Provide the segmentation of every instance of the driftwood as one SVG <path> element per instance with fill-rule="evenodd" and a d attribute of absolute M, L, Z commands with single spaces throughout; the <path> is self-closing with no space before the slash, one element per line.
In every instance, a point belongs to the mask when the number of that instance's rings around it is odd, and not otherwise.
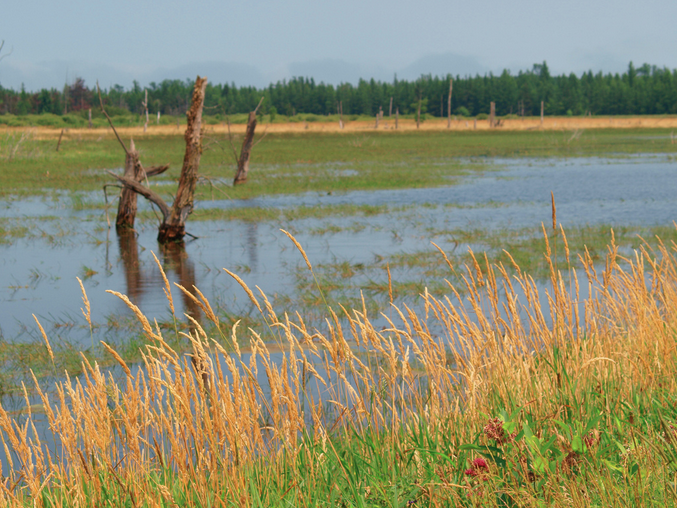
<path fill-rule="evenodd" d="M 228 121 L 229 129 L 229 137 L 237 164 L 237 171 L 233 181 L 233 185 L 243 184 L 247 179 L 249 167 L 249 161 L 253 147 L 264 138 L 262 136 L 256 144 L 254 142 L 254 138 L 257 121 L 257 112 L 264 99 L 262 96 L 255 110 L 249 113 L 248 121 L 244 138 L 239 157 L 238 156 L 232 144 L 232 137 L 230 134 L 230 124 Z"/>

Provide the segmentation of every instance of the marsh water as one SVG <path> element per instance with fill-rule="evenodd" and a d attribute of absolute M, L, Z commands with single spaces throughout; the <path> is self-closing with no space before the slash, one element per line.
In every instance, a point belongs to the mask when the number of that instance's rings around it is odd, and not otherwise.
<path fill-rule="evenodd" d="M 0 216 L 26 228 L 26 234 L 0 245 L 0 332 L 5 340 L 34 340 L 37 330 L 31 314 L 37 315 L 52 340 L 65 340 L 85 348 L 90 342 L 90 331 L 81 312 L 81 292 L 76 277 L 84 280 L 98 339 L 113 341 L 130 313 L 123 301 L 104 291 L 111 289 L 128 295 L 150 318 L 169 319 L 169 307 L 163 291 L 162 277 L 150 251 L 157 253 L 171 281 L 189 288 L 195 285 L 227 316 L 245 316 L 252 312 L 251 304 L 240 286 L 221 269 L 226 268 L 240 275 L 252 289 L 257 285 L 275 302 L 293 302 L 299 289 L 299 273 L 306 269 L 302 257 L 279 228 L 290 230 L 302 244 L 314 266 L 345 263 L 364 267 L 392 254 L 413 254 L 432 250 L 431 240 L 447 251 L 459 248 L 458 241 L 446 231 L 479 229 L 534 228 L 551 220 L 550 191 L 557 197 L 557 219 L 565 228 L 586 225 L 669 225 L 677 216 L 673 189 L 677 188 L 677 164 L 664 155 L 617 158 L 499 159 L 476 161 L 489 169 L 469 174 L 457 184 L 442 188 L 345 192 L 332 194 L 312 193 L 241 200 L 201 201 L 197 208 L 282 208 L 353 204 L 384 205 L 390 211 L 369 216 L 335 216 L 287 221 L 188 221 L 188 231 L 198 239 L 189 239 L 183 248 L 162 249 L 156 241 L 157 226 L 149 220 L 138 224 L 134 235 L 118 237 L 108 224 L 103 210 L 77 209 L 69 196 L 63 195 L 0 202 Z M 178 316 L 198 311 L 174 288 Z M 104 199 L 96 193 L 83 197 L 91 202 Z M 401 272 L 403 279 L 413 274 Z"/>
<path fill-rule="evenodd" d="M 677 164 L 664 155 L 617 158 L 519 159 L 468 161 L 484 168 L 445 188 L 392 190 L 262 197 L 244 201 L 203 201 L 196 205 L 203 208 L 287 208 L 350 204 L 384 205 L 388 212 L 365 216 L 336 216 L 288 221 L 188 221 L 189 232 L 196 237 L 181 247 L 161 248 L 156 241 L 157 227 L 152 221 L 139 222 L 135 234 L 118 237 L 101 210 L 74 206 L 72 196 L 62 195 L 0 202 L 0 216 L 26 231 L 0 246 L 0 331 L 4 340 L 23 342 L 40 338 L 32 314 L 38 316 L 52 342 L 64 341 L 84 349 L 91 345 L 90 330 L 81 312 L 82 296 L 76 277 L 82 278 L 90 301 L 96 339 L 114 343 L 130 330 L 119 323 L 134 321 L 128 307 L 106 289 L 125 293 L 149 318 L 170 319 L 161 273 L 150 252 L 156 252 L 170 280 L 189 288 L 196 285 L 220 313 L 235 317 L 251 315 L 253 307 L 242 289 L 222 268 L 238 273 L 250 287 L 259 286 L 276 305 L 286 303 L 296 307 L 302 290 L 298 280 L 306 268 L 301 255 L 279 228 L 293 232 L 315 267 L 345 263 L 350 267 L 368 266 L 391 255 L 430 252 L 432 240 L 448 251 L 464 248 L 449 231 L 482 229 L 499 231 L 507 229 L 535 228 L 551 220 L 551 190 L 557 199 L 557 220 L 566 228 L 589 225 L 636 226 L 670 225 L 675 218 L 674 190 L 677 186 Z M 178 316 L 187 313 L 199 319 L 199 310 L 175 288 L 173 292 Z M 37 428 L 47 446 L 55 446 L 42 415 L 36 414 Z M 4 395 L 2 404 L 20 414 L 24 397 Z M 422 277 L 421 273 L 398 272 L 393 278 Z M 103 200 L 93 193 L 83 198 L 90 203 Z M 4 457 L 0 462 L 4 473 L 8 465 Z"/>

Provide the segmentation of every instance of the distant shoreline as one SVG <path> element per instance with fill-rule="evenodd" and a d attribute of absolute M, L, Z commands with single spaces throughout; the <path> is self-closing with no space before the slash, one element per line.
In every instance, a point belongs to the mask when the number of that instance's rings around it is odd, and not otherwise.
<path fill-rule="evenodd" d="M 639 128 L 656 129 L 677 129 L 677 116 L 646 116 L 549 117 L 545 117 L 542 125 L 539 117 L 528 117 L 516 119 L 502 119 L 499 126 L 491 128 L 487 119 L 475 120 L 471 118 L 452 120 L 449 128 L 447 119 L 428 119 L 420 123 L 419 131 L 496 131 L 572 131 L 586 129 L 635 129 Z M 399 118 L 397 131 L 394 120 L 384 117 L 375 129 L 375 120 L 367 121 L 363 120 L 345 121 L 344 128 L 340 128 L 338 122 L 329 120 L 306 122 L 301 121 L 258 124 L 257 133 L 296 133 L 331 133 L 335 134 L 360 132 L 365 133 L 411 131 L 417 131 L 416 120 Z M 115 126 L 121 136 L 133 137 L 183 135 L 185 124 L 175 125 L 154 125 L 150 123 L 145 134 L 142 126 L 127 127 L 123 126 Z M 0 125 L 0 132 L 33 130 L 37 138 L 49 139 L 59 137 L 62 127 L 33 126 L 9 127 L 5 125 Z M 70 136 L 77 135 L 83 137 L 101 136 L 104 129 L 113 135 L 109 127 L 96 127 L 92 129 L 79 127 L 63 129 Z M 220 123 L 204 125 L 207 133 L 228 134 L 228 127 Z M 230 129 L 233 134 L 242 134 L 245 129 L 245 124 L 231 124 Z"/>

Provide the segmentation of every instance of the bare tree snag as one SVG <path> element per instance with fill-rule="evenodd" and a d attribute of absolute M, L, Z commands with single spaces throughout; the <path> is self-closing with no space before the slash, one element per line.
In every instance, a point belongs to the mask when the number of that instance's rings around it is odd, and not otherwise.
<path fill-rule="evenodd" d="M 451 105 L 453 85 L 453 79 L 450 78 L 450 86 L 448 100 L 448 117 L 447 128 L 450 128 L 451 122 Z"/>
<path fill-rule="evenodd" d="M 340 100 L 337 104 L 337 114 L 339 117 L 339 128 L 342 129 L 343 129 L 343 125 L 342 108 L 342 103 Z"/>
<path fill-rule="evenodd" d="M 93 129 L 92 116 L 91 108 L 89 108 L 88 111 L 88 129 Z"/>
<path fill-rule="evenodd" d="M 399 110 L 398 106 L 396 109 L 395 124 L 395 128 L 397 131 L 398 127 L 399 111 Z"/>
<path fill-rule="evenodd" d="M 185 235 L 185 221 L 193 209 L 194 192 L 198 178 L 198 172 L 202 149 L 202 138 L 201 125 L 207 79 L 198 76 L 194 86 L 191 107 L 187 114 L 187 127 L 184 135 L 186 146 L 183 164 L 176 195 L 169 216 L 165 218 L 159 229 L 158 242 L 163 243 L 182 240 Z"/>
<path fill-rule="evenodd" d="M 148 197 L 146 191 L 151 193 L 154 192 L 143 186 L 141 182 L 152 176 L 162 173 L 168 169 L 169 165 L 153 167 L 148 170 L 144 169 L 139 159 L 139 154 L 135 147 L 133 140 L 131 140 L 130 149 L 126 154 L 125 169 L 122 180 L 115 173 L 111 173 L 124 184 L 120 197 L 116 222 L 116 229 L 119 233 L 121 230 L 133 228 L 137 211 L 137 193 L 141 194 L 148 199 L 156 203 L 156 201 Z M 165 216 L 166 215 L 159 203 L 158 205 Z M 134 185 L 126 184 L 133 181 Z M 165 202 L 161 203 L 166 207 Z"/>
<path fill-rule="evenodd" d="M 490 105 L 489 125 L 490 128 L 493 128 L 495 125 L 495 102 L 491 102 Z"/>
<path fill-rule="evenodd" d="M 263 96 L 255 110 L 249 113 L 249 115 L 246 130 L 239 158 L 237 158 L 237 171 L 232 185 L 236 185 L 244 183 L 247 179 L 249 167 L 249 161 L 254 144 L 254 138 L 257 121 L 257 112 L 264 99 Z"/>
<path fill-rule="evenodd" d="M 541 105 L 540 118 L 541 128 L 543 128 L 544 120 L 544 101 L 541 101 Z"/>
<path fill-rule="evenodd" d="M 144 106 L 145 110 L 145 114 L 144 133 L 148 130 L 147 129 L 149 121 L 148 102 L 148 97 L 147 90 L 148 89 L 144 90 L 145 94 L 145 98 L 142 104 Z"/>
<path fill-rule="evenodd" d="M 127 230 L 133 229 L 137 210 L 137 192 L 158 205 L 165 218 L 168 214 L 169 208 L 159 196 L 147 187 L 143 186 L 141 182 L 153 176 L 161 174 L 168 169 L 170 165 L 156 166 L 152 167 L 147 170 L 141 164 L 138 152 L 135 147 L 133 140 L 130 141 L 130 150 L 125 146 L 104 107 L 99 87 L 97 82 L 97 88 L 101 110 L 126 154 L 124 174 L 120 176 L 110 171 L 108 172 L 124 184 L 120 196 L 116 221 L 116 230 L 119 234 Z"/>
<path fill-rule="evenodd" d="M 5 58 L 11 55 L 13 51 L 13 47 L 7 54 L 6 52 L 3 56 L 2 52 L 5 42 L 3 39 L 0 43 L 0 61 Z"/>
<path fill-rule="evenodd" d="M 133 229 L 137 210 L 137 195 L 135 191 L 127 186 L 123 186 L 119 199 L 116 223 L 116 231 L 119 232 L 126 229 Z M 133 140 L 131 140 L 129 151 L 126 152 L 124 172 L 123 176 L 128 179 L 138 182 L 143 172 L 139 158 L 139 154 L 135 147 Z"/>
<path fill-rule="evenodd" d="M 419 129 L 420 125 L 420 116 L 422 99 L 420 93 L 419 95 L 418 104 L 417 108 L 416 125 L 417 129 Z"/>
<path fill-rule="evenodd" d="M 64 133 L 64 129 L 62 129 L 60 133 L 60 134 L 56 148 L 56 152 L 58 152 L 60 147 L 61 141 Z"/>

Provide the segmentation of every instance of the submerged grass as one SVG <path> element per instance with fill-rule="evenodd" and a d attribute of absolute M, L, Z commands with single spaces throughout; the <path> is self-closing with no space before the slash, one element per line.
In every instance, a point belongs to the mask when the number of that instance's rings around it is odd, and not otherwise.
<path fill-rule="evenodd" d="M 468 264 L 475 266 L 476 258 L 481 261 L 477 268 L 483 275 L 490 265 L 502 265 L 510 276 L 517 273 L 516 265 L 527 271 L 539 285 L 550 277 L 550 262 L 583 271 L 584 260 L 588 258 L 597 269 L 603 264 L 612 235 L 621 255 L 629 256 L 633 251 L 642 247 L 651 250 L 657 249 L 662 241 L 677 242 L 677 229 L 673 226 L 624 226 L 597 225 L 572 228 L 565 232 L 569 255 L 564 248 L 560 237 L 558 250 L 556 236 L 549 232 L 548 241 L 554 245 L 550 258 L 544 256 L 546 245 L 542 228 L 506 229 L 442 230 L 428 231 L 434 242 L 450 247 L 443 258 L 434 245 L 408 252 L 402 252 L 384 256 L 376 255 L 371 263 L 357 263 L 346 260 L 317 264 L 314 269 L 328 300 L 333 305 L 356 306 L 364 299 L 371 313 L 386 312 L 389 306 L 389 293 L 391 289 L 397 301 L 407 301 L 427 291 L 431 294 L 440 297 L 448 293 L 450 282 L 462 296 L 467 293 L 462 272 L 455 269 Z M 314 278 L 303 268 L 296 268 L 294 282 L 298 299 L 295 305 L 300 305 L 307 320 L 318 318 L 317 297 Z M 395 281 L 389 288 L 386 268 L 394 273 Z M 281 298 L 278 303 L 286 308 L 292 303 L 290 299 Z M 333 233 L 331 226 L 324 226 L 317 234 Z"/>
<path fill-rule="evenodd" d="M 557 260 L 550 230 L 545 257 L 551 282 L 542 290 L 527 271 L 515 266 L 515 273 L 475 256 L 457 267 L 465 296 L 450 282 L 448 296 L 436 297 L 423 290 L 419 314 L 404 304 L 394 307 L 389 326 L 377 330 L 365 305 L 339 309 L 345 325 L 331 307 L 325 307 L 328 331 L 309 330 L 299 315 L 278 314 L 262 292 L 251 290 L 238 278 L 264 321 L 264 328 L 225 327 L 199 292 L 192 298 L 215 327 L 210 335 L 195 321 L 186 333 L 154 325 L 122 295 L 138 319 L 144 340 L 141 366 L 128 365 L 122 356 L 107 348 L 121 369 L 117 377 L 83 357 L 81 378 L 56 382 L 55 394 L 36 383 L 42 412 L 59 448 L 49 446 L 35 426 L 38 414 L 27 393 L 24 413 L 16 417 L 0 405 L 0 435 L 8 464 L 0 489 L 1 503 L 13 506 L 413 506 L 564 506 L 675 505 L 677 498 L 673 477 L 677 474 L 677 332 L 677 260 L 674 249 L 657 240 L 655 247 L 643 246 L 623 257 L 613 235 L 604 255 L 604 269 L 596 270 L 590 256 L 582 256 L 582 281 L 568 262 Z M 169 343 L 179 339 L 193 351 L 189 358 L 179 354 Z M 260 338 L 265 329 L 277 338 L 277 344 L 265 344 Z M 584 283 L 593 289 L 583 302 L 577 288 Z M 572 248 L 559 235 L 558 250 Z"/>

